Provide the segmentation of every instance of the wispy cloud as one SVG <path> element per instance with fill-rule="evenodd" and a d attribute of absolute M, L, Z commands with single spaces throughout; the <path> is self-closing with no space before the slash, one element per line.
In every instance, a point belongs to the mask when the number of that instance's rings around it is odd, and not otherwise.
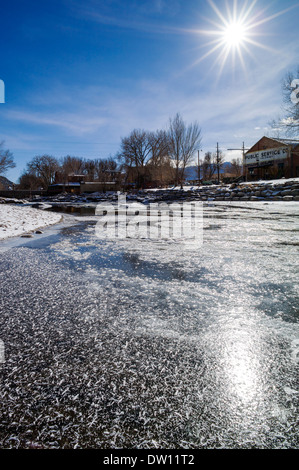
<path fill-rule="evenodd" d="M 112 4 L 101 4 L 90 1 L 83 2 L 84 4 L 76 2 L 72 4 L 73 12 L 77 17 L 84 18 L 99 24 L 138 31 L 143 33 L 158 34 L 163 34 L 167 33 L 178 34 L 187 33 L 185 29 L 173 26 L 166 23 L 165 16 L 171 18 L 180 11 L 180 4 L 179 0 L 173 0 L 170 4 L 164 0 L 152 0 L 150 1 L 142 1 L 134 2 L 130 5 L 119 2 L 112 2 Z M 163 17 L 163 23 L 159 20 Z"/>
<path fill-rule="evenodd" d="M 7 118 L 17 121 L 21 121 L 25 123 L 35 124 L 39 126 L 51 126 L 66 130 L 76 134 L 83 134 L 96 132 L 106 122 L 104 118 L 96 117 L 92 117 L 85 115 L 83 119 L 78 113 L 50 113 L 46 115 L 44 113 L 32 111 L 25 111 L 11 110 L 7 112 Z"/>

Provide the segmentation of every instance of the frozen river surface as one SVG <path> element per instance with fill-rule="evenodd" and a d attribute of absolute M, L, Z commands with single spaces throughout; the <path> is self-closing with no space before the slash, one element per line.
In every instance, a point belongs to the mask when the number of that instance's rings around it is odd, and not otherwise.
<path fill-rule="evenodd" d="M 101 240 L 96 237 L 93 218 L 69 218 L 64 226 L 29 240 L 8 241 L 0 243 L 0 345 L 2 362 L 0 368 L 0 448 L 7 448 L 217 448 L 299 448 L 298 426 L 299 412 L 299 292 L 298 287 L 299 203 L 219 203 L 204 205 L 204 242 L 200 248 L 189 251 L 181 249 L 180 242 L 140 240 Z"/>

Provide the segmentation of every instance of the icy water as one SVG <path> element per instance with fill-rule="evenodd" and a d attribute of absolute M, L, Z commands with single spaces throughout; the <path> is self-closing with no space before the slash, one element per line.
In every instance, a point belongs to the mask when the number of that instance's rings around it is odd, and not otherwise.
<path fill-rule="evenodd" d="M 140 240 L 99 240 L 95 234 L 94 217 L 69 218 L 66 224 L 31 240 L 0 243 L 0 310 L 2 358 L 0 365 L 0 448 L 183 448 L 196 449 L 299 448 L 298 427 L 299 409 L 299 293 L 298 289 L 299 203 L 219 203 L 204 205 L 204 244 L 192 252 L 182 249 L 181 242 Z"/>

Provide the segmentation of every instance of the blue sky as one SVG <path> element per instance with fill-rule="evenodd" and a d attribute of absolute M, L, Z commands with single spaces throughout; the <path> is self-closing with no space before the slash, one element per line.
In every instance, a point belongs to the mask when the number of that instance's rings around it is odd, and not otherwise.
<path fill-rule="evenodd" d="M 287 72 L 297 70 L 299 51 L 299 2 L 287 0 L 238 0 L 101 0 L 42 0 L 12 0 L 1 7 L 1 55 L 0 78 L 5 82 L 5 103 L 0 105 L 0 139 L 14 154 L 16 168 L 7 172 L 6 176 L 16 182 L 28 162 L 36 155 L 49 154 L 58 158 L 68 155 L 90 158 L 105 158 L 114 155 L 119 150 L 121 138 L 127 135 L 135 128 L 154 130 L 168 127 L 169 118 L 179 112 L 187 123 L 197 121 L 202 129 L 202 151 L 215 151 L 217 141 L 229 160 L 241 152 L 226 152 L 228 148 L 250 147 L 264 135 L 274 135 L 268 123 L 283 113 L 282 106 L 281 82 Z M 231 50 L 224 63 L 224 46 L 212 52 L 219 37 L 210 33 L 219 31 L 235 9 L 237 19 L 247 12 L 246 24 L 252 24 L 250 40 L 239 44 L 242 52 L 241 58 Z"/>

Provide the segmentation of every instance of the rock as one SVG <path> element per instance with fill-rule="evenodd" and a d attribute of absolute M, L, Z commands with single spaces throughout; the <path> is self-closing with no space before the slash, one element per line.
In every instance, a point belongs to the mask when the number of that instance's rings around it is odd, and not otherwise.
<path fill-rule="evenodd" d="M 39 229 L 35 231 L 35 234 L 42 234 L 43 232 L 43 231 Z"/>
<path fill-rule="evenodd" d="M 30 233 L 26 234 L 27 233 L 23 234 L 20 236 L 23 238 L 33 238 L 33 234 Z"/>
<path fill-rule="evenodd" d="M 294 201 L 299 201 L 299 196 L 294 196 Z"/>
<path fill-rule="evenodd" d="M 287 201 L 291 201 L 295 198 L 294 197 L 290 195 L 285 195 L 287 196 L 283 196 L 283 200 Z"/>

